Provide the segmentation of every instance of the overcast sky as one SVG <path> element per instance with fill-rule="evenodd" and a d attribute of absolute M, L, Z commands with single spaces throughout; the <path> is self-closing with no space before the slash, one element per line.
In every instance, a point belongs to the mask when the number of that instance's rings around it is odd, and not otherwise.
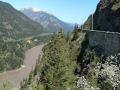
<path fill-rule="evenodd" d="M 22 9 L 20 8 L 29 7 L 34 7 L 39 8 L 45 11 L 54 15 L 61 20 L 67 22 L 71 23 L 75 23 L 82 24 L 82 22 L 84 22 L 88 17 L 88 16 L 96 10 L 96 7 L 100 0 L 0 0 L 1 1 L 6 2 L 10 4 L 15 8 L 18 10 Z"/>

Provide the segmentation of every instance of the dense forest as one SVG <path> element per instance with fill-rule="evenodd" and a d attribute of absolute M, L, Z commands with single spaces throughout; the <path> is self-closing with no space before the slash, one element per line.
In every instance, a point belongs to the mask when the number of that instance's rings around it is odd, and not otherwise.
<path fill-rule="evenodd" d="M 39 76 L 39 78 L 35 85 L 31 86 L 36 90 L 65 90 L 71 88 L 77 88 L 75 87 L 76 83 L 75 81 L 77 74 L 78 71 L 79 73 L 79 64 L 77 62 L 77 58 L 79 54 L 78 48 L 83 39 L 84 41 L 84 36 L 85 34 L 78 33 L 78 27 L 79 26 L 75 25 L 73 33 L 73 37 L 71 40 L 71 34 L 69 34 L 69 33 L 65 36 L 61 28 L 58 33 L 54 33 L 45 46 L 44 45 L 42 57 L 39 57 L 39 59 L 37 61 L 35 69 L 32 71 L 31 72 L 28 78 L 23 80 L 20 85 L 21 85 L 21 89 L 23 89 L 24 90 L 25 88 L 28 89 L 29 85 L 33 84 L 34 80 L 33 82 L 35 76 Z"/>

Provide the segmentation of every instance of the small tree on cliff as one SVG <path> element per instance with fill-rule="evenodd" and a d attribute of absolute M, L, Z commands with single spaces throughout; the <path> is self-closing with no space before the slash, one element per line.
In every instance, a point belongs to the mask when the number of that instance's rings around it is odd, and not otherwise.
<path fill-rule="evenodd" d="M 73 36 L 72 41 L 74 41 L 78 39 L 78 26 L 79 25 L 75 24 L 73 32 Z"/>
<path fill-rule="evenodd" d="M 67 43 L 70 39 L 70 35 L 68 31 L 66 38 Z"/>

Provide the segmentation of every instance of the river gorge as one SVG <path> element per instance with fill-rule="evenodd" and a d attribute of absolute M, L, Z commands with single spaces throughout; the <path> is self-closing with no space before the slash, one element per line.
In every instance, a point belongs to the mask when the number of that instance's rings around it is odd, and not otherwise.
<path fill-rule="evenodd" d="M 25 56 L 26 56 L 24 61 L 24 65 L 22 65 L 20 69 L 15 70 L 2 73 L 0 76 L 0 83 L 4 82 L 4 81 L 8 80 L 13 83 L 15 87 L 17 86 L 18 87 L 20 83 L 23 79 L 24 78 L 28 77 L 29 74 L 32 68 L 34 69 L 36 63 L 36 59 L 37 60 L 39 55 L 42 51 L 42 49 L 44 45 L 41 45 L 34 47 L 30 49 L 27 51 L 26 50 Z"/>

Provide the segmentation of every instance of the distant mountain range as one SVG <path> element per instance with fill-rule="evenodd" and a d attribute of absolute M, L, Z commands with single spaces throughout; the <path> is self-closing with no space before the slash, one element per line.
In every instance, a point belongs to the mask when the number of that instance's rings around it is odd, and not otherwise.
<path fill-rule="evenodd" d="M 38 35 L 42 33 L 46 32 L 43 26 L 36 22 L 32 20 L 27 17 L 22 13 L 17 10 L 9 4 L 4 2 L 0 1 L 0 39 L 5 38 L 11 38 L 16 39 L 23 38 L 31 36 Z"/>
<path fill-rule="evenodd" d="M 26 8 L 22 8 L 20 11 L 31 19 L 38 22 L 39 23 L 48 31 L 50 32 L 57 31 L 61 28 L 64 30 L 62 31 L 69 32 L 67 31 L 72 31 L 74 26 L 72 25 L 74 24 L 67 23 L 60 20 L 58 18 L 51 14 L 38 8 L 28 7 L 24 7 Z"/>

